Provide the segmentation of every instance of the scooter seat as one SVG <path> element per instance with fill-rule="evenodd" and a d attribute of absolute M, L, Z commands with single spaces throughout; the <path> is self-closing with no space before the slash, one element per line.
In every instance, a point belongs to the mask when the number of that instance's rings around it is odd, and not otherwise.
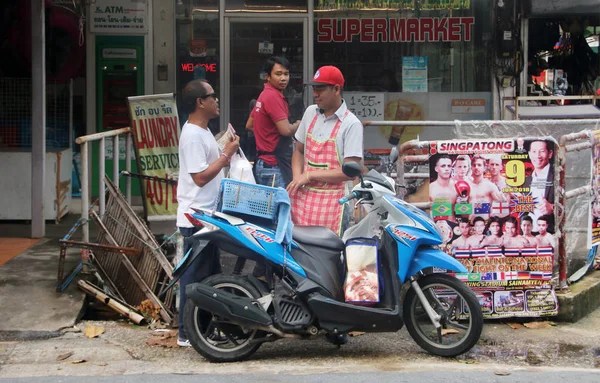
<path fill-rule="evenodd" d="M 315 226 L 294 226 L 292 234 L 294 240 L 298 242 L 330 249 L 342 251 L 345 246 L 343 240 L 331 230 L 325 227 Z"/>

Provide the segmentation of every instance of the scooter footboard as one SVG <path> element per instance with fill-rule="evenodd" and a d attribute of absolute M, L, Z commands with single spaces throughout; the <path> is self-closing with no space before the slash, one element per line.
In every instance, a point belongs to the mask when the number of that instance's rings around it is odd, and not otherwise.
<path fill-rule="evenodd" d="M 403 283 L 410 277 L 416 274 L 420 271 L 427 268 L 433 267 L 445 269 L 451 271 L 462 273 L 468 273 L 467 269 L 458 261 L 442 251 L 431 247 L 420 247 L 416 252 L 408 269 L 407 270 L 405 275 L 399 275 Z"/>
<path fill-rule="evenodd" d="M 308 305 L 317 318 L 321 328 L 331 332 L 337 331 L 340 332 L 359 331 L 372 332 L 393 332 L 402 328 L 403 324 L 399 306 L 395 306 L 394 310 L 380 309 L 349 304 L 331 299 L 323 296 L 319 294 L 315 294 L 308 299 Z"/>

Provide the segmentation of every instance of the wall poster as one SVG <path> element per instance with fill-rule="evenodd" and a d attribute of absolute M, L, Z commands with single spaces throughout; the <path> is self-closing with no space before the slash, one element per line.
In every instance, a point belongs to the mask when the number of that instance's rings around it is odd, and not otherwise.
<path fill-rule="evenodd" d="M 467 268 L 468 273 L 456 273 L 456 277 L 465 282 L 477 295 L 486 318 L 510 317 L 532 317 L 557 315 L 558 303 L 551 283 L 554 257 L 557 250 L 557 242 L 554 236 L 554 206 L 555 202 L 554 183 L 555 175 L 556 143 L 553 139 L 515 138 L 473 141 L 444 141 L 430 142 L 430 182 L 429 195 L 432 217 L 444 234 L 442 249 L 459 261 Z"/>

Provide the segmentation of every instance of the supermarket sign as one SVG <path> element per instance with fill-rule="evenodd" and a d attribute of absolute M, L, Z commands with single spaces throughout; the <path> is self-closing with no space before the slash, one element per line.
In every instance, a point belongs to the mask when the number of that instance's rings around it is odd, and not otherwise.
<path fill-rule="evenodd" d="M 472 36 L 471 29 L 475 22 L 475 17 L 423 17 L 419 18 L 328 18 L 317 19 L 317 42 L 322 43 L 333 42 L 340 43 L 353 41 L 356 36 L 361 42 L 442 42 L 471 41 Z"/>

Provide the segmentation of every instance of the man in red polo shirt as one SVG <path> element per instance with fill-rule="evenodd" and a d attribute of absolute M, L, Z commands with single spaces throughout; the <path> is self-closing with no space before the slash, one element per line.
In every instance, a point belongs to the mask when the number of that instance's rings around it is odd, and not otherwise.
<path fill-rule="evenodd" d="M 292 124 L 288 120 L 289 115 L 288 104 L 283 93 L 289 82 L 289 61 L 282 57 L 271 57 L 265 62 L 266 81 L 264 89 L 259 96 L 250 116 L 252 121 L 257 151 L 257 160 L 255 164 L 255 172 L 258 183 L 265 185 L 285 188 L 293 177 L 291 169 L 291 158 L 293 151 L 293 136 L 300 122 L 299 120 Z"/>

